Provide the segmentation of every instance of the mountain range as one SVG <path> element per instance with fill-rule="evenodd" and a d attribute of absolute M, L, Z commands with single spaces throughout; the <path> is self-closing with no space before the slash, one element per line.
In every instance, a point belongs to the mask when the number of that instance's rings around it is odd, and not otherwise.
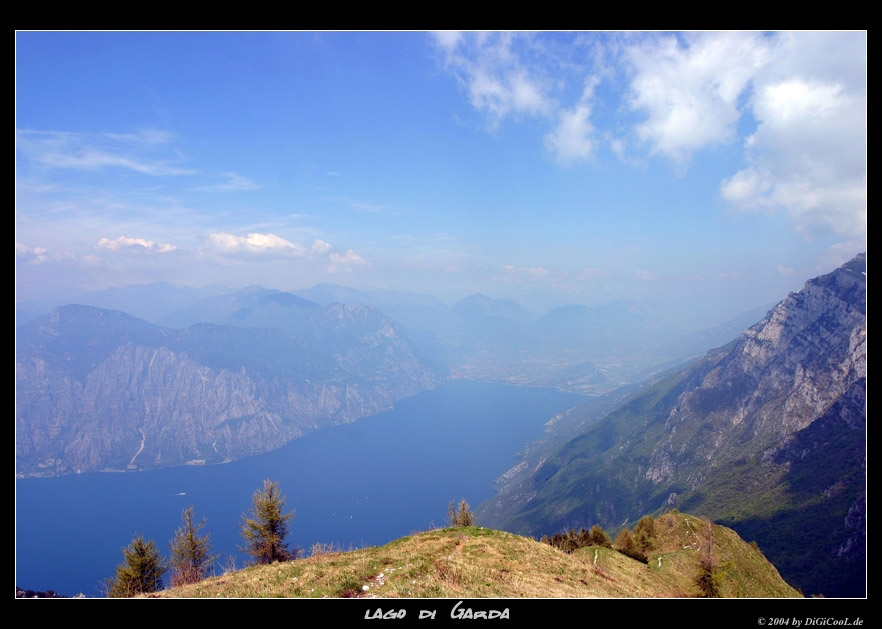
<path fill-rule="evenodd" d="M 613 528 L 634 520 L 644 513 L 676 508 L 706 515 L 757 541 L 785 578 L 807 592 L 838 596 L 862 596 L 865 592 L 866 530 L 866 258 L 863 254 L 829 274 L 808 281 L 800 292 L 793 293 L 734 341 L 710 353 L 687 368 L 669 372 L 610 402 L 601 398 L 552 420 L 570 429 L 553 431 L 544 441 L 527 448 L 523 462 L 500 479 L 498 496 L 478 509 L 480 521 L 512 531 L 534 535 L 595 524 Z"/>
<path fill-rule="evenodd" d="M 391 408 L 396 401 L 437 386 L 443 377 L 422 360 L 397 324 L 372 307 L 336 304 L 325 307 L 260 292 L 250 310 L 234 309 L 228 317 L 252 322 L 266 320 L 270 313 L 302 311 L 303 316 L 285 333 L 276 328 L 197 323 L 180 330 L 158 326 L 120 312 L 76 305 L 60 307 L 19 327 L 17 335 L 16 386 L 17 397 L 16 430 L 17 474 L 47 475 L 225 461 L 273 449 L 316 428 L 356 420 Z"/>
<path fill-rule="evenodd" d="M 128 300 L 152 322 L 116 310 L 69 304 L 38 316 L 36 303 L 24 308 L 16 337 L 16 474 L 36 476 L 220 462 L 273 449 L 310 431 L 375 414 L 452 376 L 596 393 L 595 397 L 548 420 L 545 437 L 524 447 L 521 462 L 498 479 L 498 495 L 477 509 L 481 524 L 535 536 L 599 524 L 613 531 L 646 514 L 675 509 L 707 516 L 758 543 L 787 580 L 809 594 L 863 596 L 866 586 L 866 254 L 812 281 L 771 309 L 750 312 L 714 328 L 681 335 L 672 343 L 671 328 L 650 305 L 618 303 L 599 308 L 565 305 L 537 318 L 514 302 L 475 294 L 449 307 L 426 295 L 320 285 L 297 294 L 253 286 L 233 292 L 215 287 L 197 290 L 160 285 L 104 291 L 92 300 L 112 307 Z"/>

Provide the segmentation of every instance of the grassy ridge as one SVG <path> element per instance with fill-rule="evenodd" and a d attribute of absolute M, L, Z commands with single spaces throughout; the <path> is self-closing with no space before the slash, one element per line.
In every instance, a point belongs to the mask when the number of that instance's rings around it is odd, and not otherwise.
<path fill-rule="evenodd" d="M 698 596 L 697 585 L 699 542 L 695 531 L 702 521 L 686 514 L 667 514 L 656 519 L 656 540 L 647 565 L 607 548 L 590 546 L 569 554 L 532 539 L 500 531 L 475 527 L 441 529 L 402 538 L 383 546 L 343 552 L 332 552 L 294 561 L 247 568 L 243 570 L 151 595 L 165 597 L 284 597 L 473 598 L 681 597 Z M 733 530 L 714 525 L 713 536 L 721 595 L 735 597 L 799 597 L 799 593 L 785 583 L 757 548 L 743 542 Z"/>

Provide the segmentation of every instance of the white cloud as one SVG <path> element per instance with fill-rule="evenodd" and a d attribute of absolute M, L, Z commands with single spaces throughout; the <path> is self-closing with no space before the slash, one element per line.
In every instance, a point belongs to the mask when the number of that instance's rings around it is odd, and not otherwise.
<path fill-rule="evenodd" d="M 750 113 L 758 126 L 743 145 L 747 166 L 721 181 L 720 196 L 738 210 L 784 211 L 797 230 L 808 237 L 815 233 L 830 233 L 852 239 L 866 235 L 866 33 L 842 32 L 761 34 L 757 33 L 725 32 L 646 37 L 639 43 L 624 48 L 634 71 L 630 86 L 629 105 L 647 116 L 634 130 L 654 154 L 664 155 L 683 167 L 697 150 L 733 141 L 744 113 Z"/>
<path fill-rule="evenodd" d="M 48 259 L 47 253 L 47 249 L 43 247 L 29 247 L 23 243 L 19 242 L 15 242 L 15 250 L 16 260 L 25 263 L 38 264 L 44 262 Z"/>
<path fill-rule="evenodd" d="M 50 251 L 45 247 L 37 246 L 31 247 L 17 241 L 15 244 L 15 255 L 17 263 L 26 264 L 41 264 L 51 262 L 63 262 L 68 263 L 76 260 L 77 258 L 74 254 L 64 251 Z"/>
<path fill-rule="evenodd" d="M 260 253 L 270 253 L 292 255 L 302 255 L 304 251 L 304 246 L 294 243 L 274 234 L 268 233 L 251 233 L 244 236 L 236 236 L 232 234 L 220 232 L 215 232 L 208 235 L 209 246 L 222 253 L 237 253 L 241 252 Z"/>
<path fill-rule="evenodd" d="M 866 82 L 867 32 L 757 32 L 729 31 L 674 34 L 648 33 L 599 36 L 552 33 L 435 33 L 434 40 L 448 70 L 458 79 L 472 106 L 487 117 L 493 129 L 509 117 L 533 116 L 550 125 L 544 136 L 544 148 L 563 166 L 593 158 L 602 142 L 627 165 L 643 167 L 645 154 L 671 159 L 680 170 L 687 168 L 696 152 L 720 146 L 742 151 L 745 164 L 720 181 L 720 197 L 737 210 L 783 211 L 798 231 L 808 237 L 820 232 L 850 239 L 866 237 Z M 738 141 L 753 124 L 756 128 L 739 147 Z M 573 99 L 578 80 L 583 88 Z"/>
<path fill-rule="evenodd" d="M 626 48 L 626 57 L 634 70 L 628 101 L 631 108 L 646 115 L 646 119 L 635 127 L 638 136 L 649 144 L 651 152 L 663 155 L 682 165 L 688 161 L 694 152 L 708 146 L 730 142 L 735 139 L 740 113 L 739 100 L 755 74 L 770 58 L 770 45 L 761 33 L 734 32 L 685 34 L 681 43 L 676 36 L 648 37 L 641 42 Z"/>
<path fill-rule="evenodd" d="M 330 253 L 333 249 L 332 245 L 325 241 L 319 239 L 315 239 L 310 249 L 315 253 L 323 254 Z"/>
<path fill-rule="evenodd" d="M 635 271 L 635 275 L 640 279 L 646 281 L 655 281 L 662 278 L 661 276 L 648 270 L 640 269 Z"/>
<path fill-rule="evenodd" d="M 444 54 L 445 63 L 468 93 L 471 104 L 480 111 L 489 115 L 493 129 L 509 115 L 523 115 L 536 116 L 548 114 L 554 109 L 554 101 L 549 94 L 549 81 L 544 78 L 541 66 L 526 62 L 516 48 L 529 37 L 513 33 L 462 33 L 442 32 L 434 33 L 435 41 Z"/>
<path fill-rule="evenodd" d="M 848 64 L 843 60 L 844 80 L 828 72 L 825 65 L 816 66 L 808 62 L 815 57 L 806 53 L 803 33 L 784 37 L 777 51 L 779 63 L 757 78 L 757 83 L 751 106 L 757 125 L 756 131 L 745 140 L 745 150 L 748 166 L 723 181 L 720 188 L 721 197 L 739 210 L 783 210 L 798 231 L 807 236 L 817 232 L 834 234 L 848 238 L 862 238 L 866 233 L 866 115 L 866 82 L 850 77 Z M 854 39 L 867 43 L 864 34 L 843 33 L 830 35 L 825 47 L 834 57 L 838 48 L 854 46 Z M 864 58 L 859 57 L 850 61 L 860 64 Z M 809 34 L 809 42 L 817 43 L 815 38 Z"/>
<path fill-rule="evenodd" d="M 444 50 L 452 52 L 457 46 L 463 34 L 459 31 L 454 31 L 450 30 L 448 31 L 436 31 L 432 33 L 438 43 Z"/>
<path fill-rule="evenodd" d="M 208 244 L 215 252 L 226 255 L 250 255 L 296 257 L 308 262 L 327 264 L 326 271 L 331 273 L 369 264 L 364 258 L 351 248 L 341 252 L 337 250 L 327 241 L 316 239 L 308 247 L 291 241 L 272 233 L 252 233 L 242 236 L 220 232 L 215 232 L 208 235 Z"/>
<path fill-rule="evenodd" d="M 348 264 L 363 265 L 367 262 L 358 254 L 350 249 L 343 253 L 333 252 L 330 253 L 330 258 L 333 263 L 337 265 L 344 265 Z"/>
<path fill-rule="evenodd" d="M 163 243 L 157 243 L 151 240 L 140 238 L 133 238 L 120 236 L 112 240 L 105 237 L 100 239 L 95 245 L 95 249 L 103 249 L 112 251 L 129 250 L 133 249 L 159 253 L 167 253 L 176 250 L 175 246 Z"/>
<path fill-rule="evenodd" d="M 534 33 L 465 33 L 443 32 L 434 34 L 438 46 L 444 54 L 445 63 L 468 94 L 471 105 L 488 116 L 490 127 L 495 130 L 506 117 L 529 116 L 551 121 L 555 128 L 545 136 L 545 148 L 564 166 L 590 157 L 594 149 L 591 99 L 598 79 L 590 75 L 582 78 L 585 86 L 581 97 L 570 107 L 562 106 L 555 95 L 565 87 L 566 81 L 553 75 L 565 67 L 568 72 L 578 65 L 563 57 L 560 48 L 549 47 L 549 41 Z"/>
<path fill-rule="evenodd" d="M 584 160 L 590 157 L 594 147 L 591 137 L 594 130 L 589 118 L 591 111 L 588 103 L 580 103 L 571 109 L 561 112 L 559 124 L 555 130 L 546 137 L 546 147 L 553 152 L 560 163 L 567 165 L 579 160 Z"/>
<path fill-rule="evenodd" d="M 361 256 L 351 249 L 347 249 L 344 253 L 330 252 L 329 256 L 331 263 L 327 268 L 328 272 L 335 272 L 339 270 L 345 270 L 357 266 L 363 266 L 368 264 Z"/>

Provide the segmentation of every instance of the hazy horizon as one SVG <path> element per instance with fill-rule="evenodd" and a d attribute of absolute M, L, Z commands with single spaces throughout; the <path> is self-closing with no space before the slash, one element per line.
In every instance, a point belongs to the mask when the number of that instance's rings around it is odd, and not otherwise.
<path fill-rule="evenodd" d="M 866 32 L 696 33 L 23 32 L 16 33 L 16 300 L 50 299 L 113 287 L 164 281 L 180 285 L 260 286 L 295 291 L 321 283 L 432 294 L 449 304 L 472 293 L 517 300 L 535 312 L 568 303 L 596 306 L 616 301 L 653 301 L 682 309 L 703 308 L 718 319 L 775 301 L 866 249 Z"/>

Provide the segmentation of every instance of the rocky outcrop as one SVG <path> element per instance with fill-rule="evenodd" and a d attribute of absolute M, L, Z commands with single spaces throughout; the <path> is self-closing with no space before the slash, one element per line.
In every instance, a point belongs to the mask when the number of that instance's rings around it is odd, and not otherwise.
<path fill-rule="evenodd" d="M 273 449 L 316 428 L 355 420 L 391 408 L 396 401 L 436 386 L 440 377 L 423 363 L 396 324 L 372 308 L 339 305 L 322 310 L 304 339 L 294 339 L 275 330 L 200 324 L 179 331 L 152 325 L 119 312 L 81 306 L 65 306 L 22 327 L 18 333 L 16 433 L 17 472 L 22 475 L 51 475 L 107 470 L 145 469 L 160 466 L 219 462 Z"/>
<path fill-rule="evenodd" d="M 710 353 L 701 363 L 688 372 L 678 388 L 682 391 L 664 423 L 669 435 L 654 447 L 645 476 L 656 483 L 673 481 L 678 471 L 696 465 L 702 467 L 722 465 L 737 451 L 741 457 L 747 443 L 752 450 L 763 451 L 766 458 L 791 436 L 815 422 L 861 379 L 866 377 L 866 290 L 865 257 L 861 256 L 832 273 L 807 282 L 802 290 L 789 296 L 732 344 Z M 689 484 L 695 490 L 708 473 L 704 471 L 691 476 Z"/>

